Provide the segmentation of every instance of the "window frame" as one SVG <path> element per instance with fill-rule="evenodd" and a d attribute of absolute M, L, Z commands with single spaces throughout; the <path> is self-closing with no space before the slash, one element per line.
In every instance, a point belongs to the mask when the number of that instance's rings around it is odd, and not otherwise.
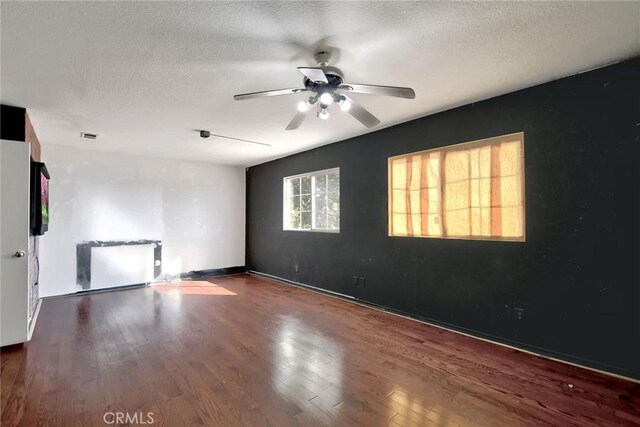
<path fill-rule="evenodd" d="M 526 181 L 525 160 L 526 155 L 525 150 L 525 138 L 524 131 L 513 133 L 450 145 L 397 155 L 389 157 L 387 164 L 388 186 L 388 196 L 387 201 L 388 207 L 387 232 L 389 237 L 398 238 L 424 238 L 433 239 L 490 241 L 513 242 L 523 243 L 526 242 L 527 227 L 526 220 L 526 200 L 525 185 Z M 451 236 L 445 235 L 439 236 L 417 235 L 404 235 L 392 234 L 393 208 L 393 185 L 392 162 L 397 159 L 406 158 L 417 155 L 435 152 L 445 153 L 462 149 L 472 149 L 479 146 L 491 145 L 493 143 L 507 142 L 514 139 L 515 136 L 521 141 L 522 147 L 522 155 L 520 161 L 520 165 L 522 172 L 521 189 L 522 195 L 522 237 L 478 236 Z M 441 173 L 439 186 L 440 190 L 441 211 L 440 220 L 443 221 L 443 210 L 444 204 L 442 175 Z M 440 163 L 440 169 L 442 173 L 444 161 Z"/>
<path fill-rule="evenodd" d="M 333 172 L 337 172 L 340 178 L 340 167 L 335 167 L 317 171 L 288 176 L 283 178 L 283 231 L 306 232 L 322 233 L 339 234 L 341 225 L 340 216 L 338 219 L 338 229 L 313 228 L 313 224 L 315 223 L 315 204 L 316 204 L 314 191 L 313 178 L 320 176 L 325 176 Z M 312 229 L 303 229 L 291 228 L 288 218 L 289 215 L 288 204 L 287 181 L 296 178 L 308 178 L 312 178 L 311 189 L 311 195 L 312 205 L 311 209 L 312 225 Z M 338 200 L 342 200 L 340 195 L 341 179 L 338 184 L 339 197 Z M 328 195 L 328 188 L 327 190 L 327 197 Z"/>

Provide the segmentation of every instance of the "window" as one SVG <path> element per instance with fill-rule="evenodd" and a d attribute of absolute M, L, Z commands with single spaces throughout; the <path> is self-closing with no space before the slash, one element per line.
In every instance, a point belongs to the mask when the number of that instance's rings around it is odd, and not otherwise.
<path fill-rule="evenodd" d="M 389 236 L 400 236 L 525 241 L 524 189 L 524 133 L 518 133 L 448 147 L 391 157 L 388 164 L 389 194 Z"/>
<path fill-rule="evenodd" d="M 310 173 L 284 178 L 284 200 L 283 229 L 288 230 L 299 230 L 333 232 L 339 232 L 340 218 L 340 181 L 339 168 Z"/>

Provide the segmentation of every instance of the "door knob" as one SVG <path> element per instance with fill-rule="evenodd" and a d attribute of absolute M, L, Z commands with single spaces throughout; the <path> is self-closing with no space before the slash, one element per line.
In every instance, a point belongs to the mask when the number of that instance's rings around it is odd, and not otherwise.
<path fill-rule="evenodd" d="M 26 255 L 24 251 L 18 251 L 13 255 L 17 258 L 21 258 L 26 256 L 24 255 Z"/>

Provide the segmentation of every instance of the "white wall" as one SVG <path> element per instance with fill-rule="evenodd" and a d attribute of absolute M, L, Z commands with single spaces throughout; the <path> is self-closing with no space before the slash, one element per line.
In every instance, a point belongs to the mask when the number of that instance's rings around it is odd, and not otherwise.
<path fill-rule="evenodd" d="M 42 145 L 42 157 L 50 173 L 50 222 L 48 231 L 40 240 L 40 295 L 45 296 L 67 294 L 80 290 L 76 283 L 76 244 L 84 241 L 99 240 L 162 240 L 162 272 L 167 274 L 244 265 L 245 245 L 245 168 L 98 152 L 58 146 Z"/>

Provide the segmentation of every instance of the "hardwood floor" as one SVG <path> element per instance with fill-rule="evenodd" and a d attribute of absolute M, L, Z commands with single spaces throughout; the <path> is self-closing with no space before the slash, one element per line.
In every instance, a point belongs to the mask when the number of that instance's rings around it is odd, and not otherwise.
<path fill-rule="evenodd" d="M 271 426 L 307 425 L 364 426 L 515 426 L 522 425 L 603 426 L 640 424 L 640 385 L 530 355 L 358 305 L 248 275 L 240 275 L 138 289 L 44 300 L 33 339 L 28 345 L 3 348 L 1 367 L 2 426 L 50 424 L 64 426 L 115 424 L 117 412 L 129 414 L 129 421 L 153 421 L 154 425 Z"/>

